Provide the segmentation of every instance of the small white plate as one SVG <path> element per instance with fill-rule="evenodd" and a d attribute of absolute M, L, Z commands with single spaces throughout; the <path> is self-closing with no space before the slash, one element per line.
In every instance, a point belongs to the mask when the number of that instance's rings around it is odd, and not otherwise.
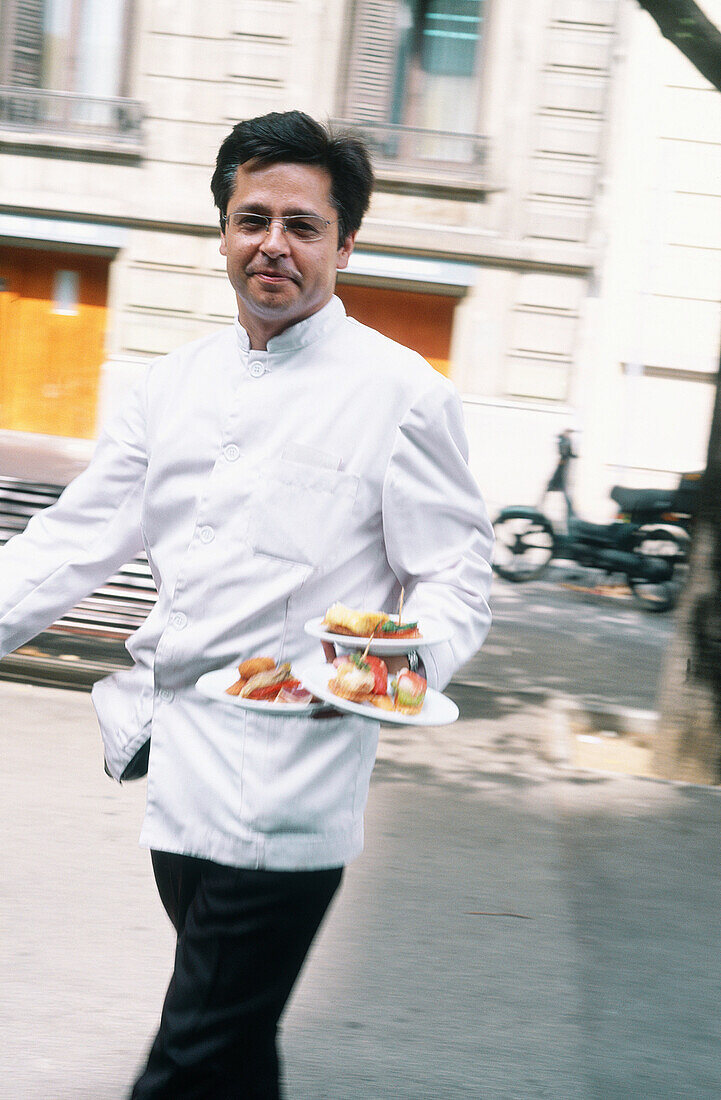
<path fill-rule="evenodd" d="M 279 703 L 272 701 L 248 699 L 226 694 L 226 689 L 238 681 L 237 664 L 226 668 L 209 672 L 201 676 L 196 683 L 197 690 L 206 697 L 244 709 L 273 714 L 295 715 L 311 713 L 323 704 L 315 702 L 305 704 L 293 703 Z M 293 673 L 296 680 L 301 678 Z"/>
<path fill-rule="evenodd" d="M 450 638 L 450 632 L 433 626 L 424 630 L 419 622 L 422 637 L 393 639 L 374 638 L 370 646 L 369 653 L 380 656 L 402 655 L 421 646 L 432 645 L 446 641 Z M 368 642 L 368 636 L 363 637 L 335 634 L 323 629 L 324 617 L 308 620 L 304 626 L 305 632 L 314 638 L 331 642 L 346 649 L 357 649 L 364 650 Z M 390 616 L 391 619 L 397 620 L 397 616 Z"/>
<path fill-rule="evenodd" d="M 304 686 L 316 696 L 340 710 L 376 720 L 384 723 L 419 726 L 434 726 L 451 724 L 459 718 L 458 706 L 450 699 L 441 693 L 428 688 L 421 711 L 414 716 L 381 709 L 374 706 L 351 702 L 336 695 L 328 689 L 328 681 L 334 677 L 335 670 L 333 665 L 320 662 L 301 666 L 298 675 Z"/>

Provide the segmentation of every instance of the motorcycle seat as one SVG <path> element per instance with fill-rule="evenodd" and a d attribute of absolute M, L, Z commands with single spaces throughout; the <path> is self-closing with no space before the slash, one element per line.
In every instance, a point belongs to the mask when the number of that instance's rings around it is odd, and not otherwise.
<path fill-rule="evenodd" d="M 610 494 L 611 498 L 617 503 L 623 512 L 657 512 L 672 511 L 674 507 L 675 491 L 659 489 L 630 489 L 619 486 L 614 486 Z"/>

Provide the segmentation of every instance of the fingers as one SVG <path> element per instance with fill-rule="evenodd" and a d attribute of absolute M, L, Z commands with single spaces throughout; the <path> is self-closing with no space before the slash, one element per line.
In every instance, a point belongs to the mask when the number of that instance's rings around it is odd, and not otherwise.
<path fill-rule="evenodd" d="M 390 675 L 394 675 L 403 669 L 408 669 L 408 661 L 406 655 L 399 655 L 397 656 L 387 656 L 383 658 Z"/>

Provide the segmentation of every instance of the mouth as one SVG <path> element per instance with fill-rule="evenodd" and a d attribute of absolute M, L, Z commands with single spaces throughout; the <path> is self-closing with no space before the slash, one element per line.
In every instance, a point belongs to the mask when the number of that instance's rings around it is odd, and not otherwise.
<path fill-rule="evenodd" d="M 299 279 L 293 274 L 276 270 L 252 270 L 247 273 L 249 277 L 255 277 L 263 285 L 269 286 L 280 285 L 289 282 L 299 284 Z"/>

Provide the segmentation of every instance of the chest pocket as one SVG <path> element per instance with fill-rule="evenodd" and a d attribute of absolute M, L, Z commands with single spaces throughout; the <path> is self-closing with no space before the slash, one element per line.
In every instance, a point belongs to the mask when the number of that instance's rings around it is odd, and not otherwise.
<path fill-rule="evenodd" d="M 249 539 L 252 549 L 256 552 L 317 568 L 330 566 L 337 556 L 343 543 L 347 546 L 352 512 L 360 480 L 354 475 L 313 464 L 280 458 L 264 468 L 260 482 L 250 501 Z"/>

